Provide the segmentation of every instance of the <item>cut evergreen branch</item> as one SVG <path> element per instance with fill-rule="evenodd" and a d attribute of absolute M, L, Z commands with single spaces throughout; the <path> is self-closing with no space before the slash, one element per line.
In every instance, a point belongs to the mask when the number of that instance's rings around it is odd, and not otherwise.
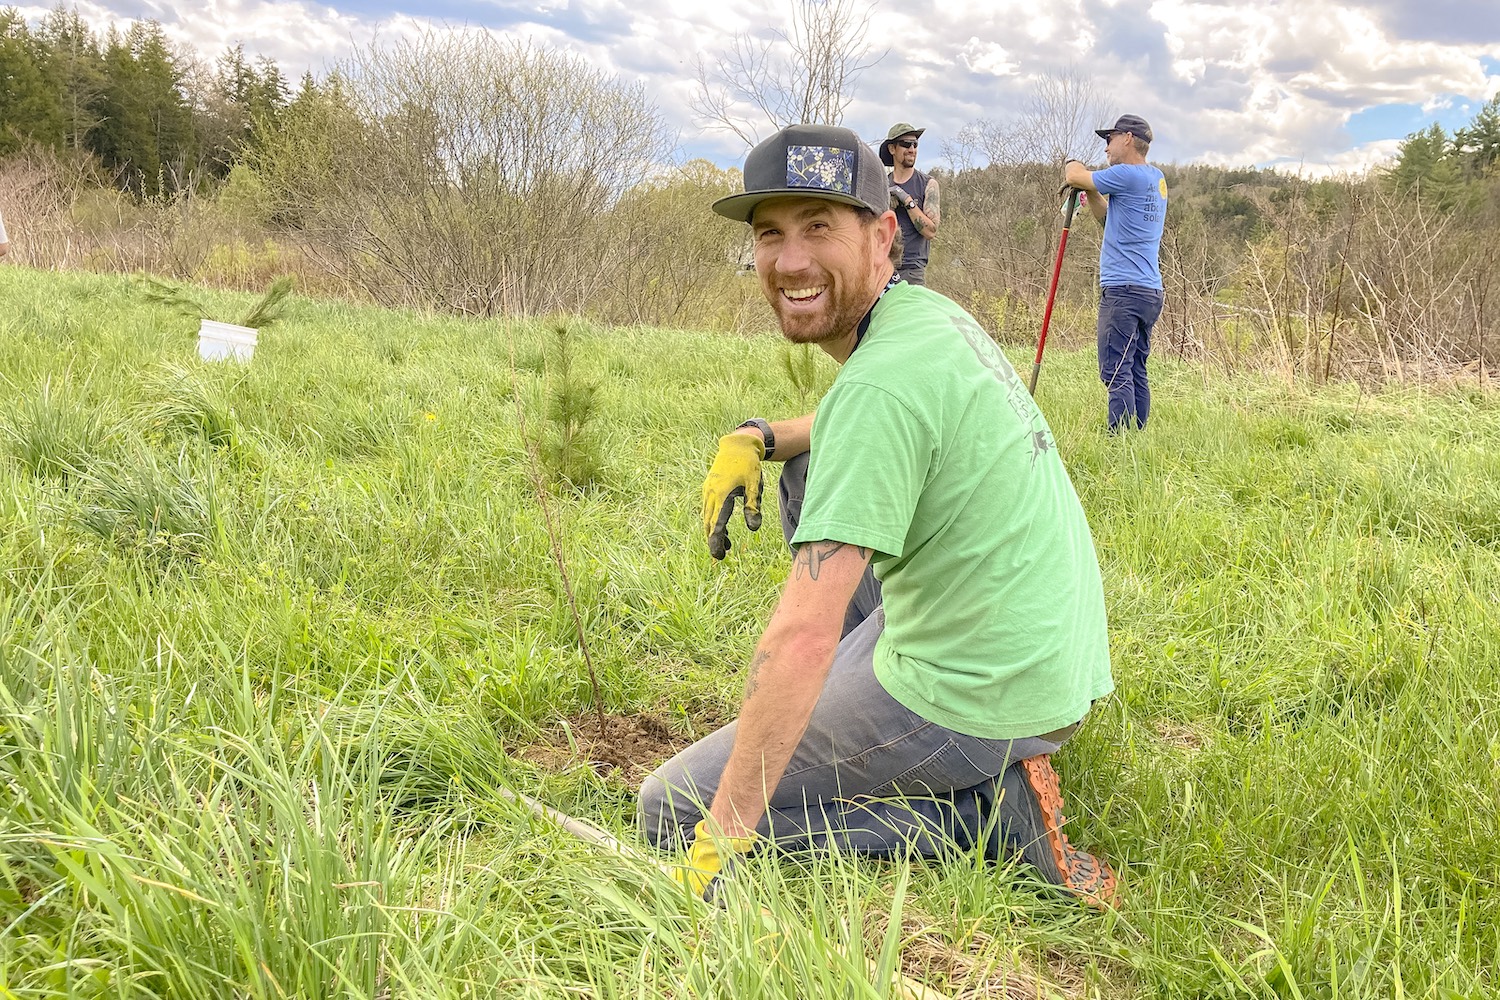
<path fill-rule="evenodd" d="M 261 298 L 246 315 L 239 325 L 256 329 L 264 329 L 279 321 L 294 286 L 294 279 L 287 274 L 273 280 Z"/>
<path fill-rule="evenodd" d="M 204 318 L 208 316 L 208 312 L 198 299 L 189 294 L 181 286 L 144 274 L 139 274 L 134 277 L 134 283 L 146 301 L 192 318 Z"/>
<path fill-rule="evenodd" d="M 198 319 L 212 319 L 216 318 L 203 303 L 180 286 L 145 274 L 134 276 L 134 284 L 148 302 L 167 308 L 182 315 Z M 259 299 L 236 325 L 261 330 L 276 323 L 283 314 L 289 297 L 294 287 L 294 278 L 288 274 L 273 280 Z"/>

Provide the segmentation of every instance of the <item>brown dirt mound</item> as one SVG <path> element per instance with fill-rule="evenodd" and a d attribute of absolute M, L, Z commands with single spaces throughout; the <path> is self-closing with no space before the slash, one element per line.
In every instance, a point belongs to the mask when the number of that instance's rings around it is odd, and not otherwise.
<path fill-rule="evenodd" d="M 539 742 L 520 749 L 517 755 L 548 770 L 559 771 L 584 763 L 603 777 L 616 779 L 635 786 L 659 764 L 693 742 L 696 737 L 655 714 L 606 715 L 602 732 L 598 714 L 582 713 L 562 721 L 544 734 Z M 722 724 L 716 719 L 694 721 L 698 736 L 707 734 Z"/>

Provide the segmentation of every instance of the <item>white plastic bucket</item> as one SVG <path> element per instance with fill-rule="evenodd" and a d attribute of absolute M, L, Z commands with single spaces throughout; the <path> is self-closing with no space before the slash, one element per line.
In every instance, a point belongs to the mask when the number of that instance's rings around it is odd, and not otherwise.
<path fill-rule="evenodd" d="M 207 361 L 222 360 L 249 361 L 253 356 L 257 340 L 257 329 L 204 319 L 201 322 L 198 345 L 200 358 Z"/>

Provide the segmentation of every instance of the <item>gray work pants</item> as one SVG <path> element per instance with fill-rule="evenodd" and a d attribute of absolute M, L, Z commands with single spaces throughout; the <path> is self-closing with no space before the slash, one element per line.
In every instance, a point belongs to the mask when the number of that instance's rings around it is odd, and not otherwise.
<path fill-rule="evenodd" d="M 873 673 L 873 652 L 884 623 L 878 583 L 868 569 L 850 604 L 832 667 L 806 730 L 774 792 L 757 832 L 780 849 L 801 850 L 835 845 L 844 851 L 880 857 L 914 852 L 933 857 L 983 844 L 985 856 L 996 858 L 1001 853 L 991 817 L 998 777 L 1012 761 L 1056 751 L 1076 727 L 1041 737 L 1007 740 L 967 736 L 923 719 L 888 695 Z M 644 834 L 660 848 L 673 848 L 687 841 L 712 800 L 734 743 L 736 724 L 732 722 L 672 757 L 644 781 L 639 794 L 638 822 Z M 780 484 L 782 527 L 789 542 L 800 517 L 807 465 L 806 455 L 785 463 Z"/>

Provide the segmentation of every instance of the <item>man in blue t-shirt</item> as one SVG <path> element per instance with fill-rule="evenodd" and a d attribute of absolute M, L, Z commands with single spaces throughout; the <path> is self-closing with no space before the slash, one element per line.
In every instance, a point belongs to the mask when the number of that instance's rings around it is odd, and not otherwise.
<path fill-rule="evenodd" d="M 1103 197 L 1087 198 L 1088 210 L 1105 226 L 1100 258 L 1101 297 L 1098 321 L 1098 353 L 1101 378 L 1108 390 L 1108 427 L 1112 434 L 1127 426 L 1145 427 L 1151 402 L 1146 369 L 1152 329 L 1163 307 L 1163 287 L 1158 259 L 1167 202 L 1167 188 L 1162 172 L 1145 161 L 1154 134 L 1143 117 L 1122 114 L 1112 128 L 1095 131 L 1106 143 L 1107 169 L 1091 171 L 1076 159 L 1066 161 L 1064 185 Z"/>

